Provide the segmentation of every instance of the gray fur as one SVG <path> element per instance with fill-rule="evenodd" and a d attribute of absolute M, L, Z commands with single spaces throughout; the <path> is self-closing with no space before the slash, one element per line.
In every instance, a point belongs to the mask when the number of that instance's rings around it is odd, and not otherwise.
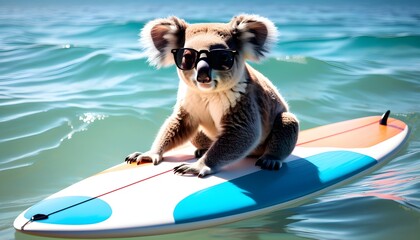
<path fill-rule="evenodd" d="M 215 46 L 237 50 L 239 54 L 235 59 L 234 67 L 227 71 L 211 71 L 212 74 L 200 71 L 201 65 L 195 69 L 186 71 L 178 70 L 178 74 L 181 79 L 177 102 L 173 113 L 162 126 L 152 146 L 151 150 L 143 154 L 136 152 L 125 158 L 128 163 L 134 162 L 151 161 L 157 165 L 162 159 L 163 153 L 190 140 L 197 148 L 196 155 L 199 159 L 194 164 L 184 164 L 175 168 L 174 172 L 178 174 L 193 174 L 201 177 L 219 171 L 221 167 L 250 155 L 259 157 L 256 164 L 264 169 L 279 169 L 283 160 L 293 151 L 297 140 L 299 129 L 299 124 L 295 116 L 289 112 L 287 104 L 272 83 L 260 73 L 244 62 L 246 59 L 255 60 L 263 56 L 277 35 L 274 24 L 267 19 L 254 15 L 241 15 L 233 18 L 229 24 L 197 24 L 189 25 L 182 20 L 172 17 L 168 20 L 164 19 L 155 20 L 148 24 L 140 35 L 148 38 L 142 42 L 149 40 L 154 42 L 146 44 L 148 52 L 160 52 L 160 54 L 167 55 L 166 39 L 160 39 L 158 34 L 152 33 L 150 29 L 178 29 L 181 22 L 185 33 L 185 39 L 174 39 L 175 35 L 171 35 L 171 42 L 185 43 L 184 46 L 198 50 L 207 50 Z M 156 65 L 164 65 L 169 63 L 167 58 L 157 58 L 153 55 L 149 56 Z M 208 77 L 209 81 L 198 81 L 198 78 Z M 171 28 L 170 23 L 175 24 Z M 147 37 L 150 33 L 153 37 Z"/>

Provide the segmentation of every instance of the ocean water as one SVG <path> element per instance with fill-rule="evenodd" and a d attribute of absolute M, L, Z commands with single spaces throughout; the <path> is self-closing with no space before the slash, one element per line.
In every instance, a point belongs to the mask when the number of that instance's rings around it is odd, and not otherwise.
<path fill-rule="evenodd" d="M 227 22 L 235 15 L 243 12 L 259 14 L 269 18 L 275 23 L 281 34 L 277 44 L 265 61 L 252 64 L 276 85 L 300 120 L 302 130 L 334 122 L 372 115 L 380 115 L 390 108 L 393 117 L 403 120 L 411 128 L 411 135 L 404 147 L 382 168 L 352 183 L 328 192 L 299 206 L 234 223 L 189 232 L 141 238 L 146 239 L 390 239 L 419 239 L 420 231 L 420 4 L 413 1 L 286 1 L 152 1 L 6 1 L 0 0 L 0 239 L 42 239 L 15 232 L 12 226 L 13 220 L 20 212 L 51 194 L 87 177 L 123 161 L 125 156 L 134 151 L 144 151 L 149 148 L 161 124 L 170 113 L 176 97 L 178 77 L 174 66 L 157 70 L 149 66 L 139 48 L 138 31 L 151 19 L 175 15 L 185 19 L 189 22 Z"/>

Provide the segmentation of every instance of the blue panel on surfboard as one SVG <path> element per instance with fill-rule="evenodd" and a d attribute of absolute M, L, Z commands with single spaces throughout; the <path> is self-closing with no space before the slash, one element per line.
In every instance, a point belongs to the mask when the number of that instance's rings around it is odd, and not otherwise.
<path fill-rule="evenodd" d="M 50 214 L 47 219 L 38 222 L 53 224 L 76 225 L 94 224 L 107 220 L 112 214 L 112 209 L 106 202 L 98 198 L 92 198 L 81 196 L 69 196 L 67 197 L 52 198 L 44 200 L 30 208 L 24 215 L 28 220 L 37 214 Z"/>
<path fill-rule="evenodd" d="M 182 223 L 191 222 L 223 217 L 263 208 L 283 203 L 312 193 L 332 185 L 348 177 L 363 171 L 368 168 L 377 163 L 377 161 L 371 157 L 358 153 L 347 151 L 334 151 L 323 153 L 283 164 L 283 167 L 278 171 L 260 171 L 202 190 L 183 199 L 176 207 L 174 211 L 174 218 L 176 223 Z M 223 204 L 220 204 L 220 198 L 223 198 Z"/>

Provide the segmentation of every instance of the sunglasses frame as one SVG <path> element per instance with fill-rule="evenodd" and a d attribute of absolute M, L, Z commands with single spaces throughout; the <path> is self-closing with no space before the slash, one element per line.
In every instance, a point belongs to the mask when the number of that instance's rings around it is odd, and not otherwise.
<path fill-rule="evenodd" d="M 227 71 L 231 69 L 234 64 L 235 58 L 234 58 L 238 53 L 238 51 L 230 49 L 222 49 L 202 50 L 198 51 L 194 49 L 190 48 L 179 48 L 177 49 L 172 49 L 171 51 L 173 54 L 175 63 L 177 67 L 181 70 L 191 70 L 195 68 L 200 60 L 204 59 L 208 59 L 209 60 L 209 64 L 212 69 L 219 71 Z M 228 52 L 233 55 L 232 56 L 232 64 L 226 69 L 220 69 L 214 68 L 214 64 L 213 61 L 216 60 L 211 57 L 213 51 L 224 51 Z M 191 68 L 184 69 L 179 63 L 178 65 L 177 58 L 178 52 L 182 50 L 189 50 L 194 52 L 198 55 L 197 56 L 195 63 L 193 64 Z M 201 58 L 201 54 L 202 54 L 205 53 L 206 57 Z"/>

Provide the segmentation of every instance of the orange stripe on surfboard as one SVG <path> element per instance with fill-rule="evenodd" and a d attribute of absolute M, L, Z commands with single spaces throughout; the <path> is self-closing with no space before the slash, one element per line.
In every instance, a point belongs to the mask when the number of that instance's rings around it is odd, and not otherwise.
<path fill-rule="evenodd" d="M 341 122 L 304 131 L 300 133 L 297 145 L 307 147 L 327 147 L 350 148 L 365 148 L 373 146 L 398 134 L 404 130 L 406 126 L 404 122 L 392 118 L 388 119 L 388 125 L 384 126 L 379 124 L 381 117 L 376 116 L 374 117 L 369 117 Z"/>
<path fill-rule="evenodd" d="M 312 147 L 327 147 L 350 148 L 363 148 L 370 147 L 394 136 L 400 133 L 406 128 L 406 124 L 399 120 L 391 118 L 388 119 L 388 125 L 384 126 L 379 124 L 381 117 L 379 116 L 375 116 L 371 117 L 367 117 L 340 122 L 327 125 L 307 130 L 300 131 L 297 146 Z M 189 160 L 194 158 L 193 153 L 195 149 L 192 145 L 188 144 L 188 145 L 180 147 L 165 154 L 165 161 L 177 161 L 179 162 Z M 122 164 L 98 173 L 99 174 L 131 169 L 152 164 L 153 163 L 146 163 L 138 165 L 135 163 L 130 164 Z M 187 152 L 192 154 L 190 155 L 186 154 Z"/>

